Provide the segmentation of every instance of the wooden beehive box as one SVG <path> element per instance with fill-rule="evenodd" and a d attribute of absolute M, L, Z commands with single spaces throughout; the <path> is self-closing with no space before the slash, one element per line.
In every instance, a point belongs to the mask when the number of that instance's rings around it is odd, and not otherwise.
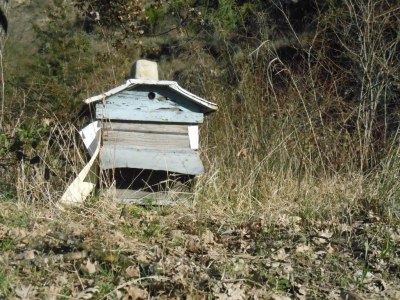
<path fill-rule="evenodd" d="M 146 199 L 165 200 L 167 191 L 165 185 L 161 188 L 159 183 L 164 182 L 169 179 L 171 174 L 189 176 L 204 174 L 204 168 L 198 153 L 199 136 L 198 125 L 203 122 L 204 116 L 217 110 L 217 105 L 199 97 L 183 89 L 175 81 L 158 81 L 157 64 L 149 61 L 139 60 L 133 67 L 132 78 L 122 85 L 103 94 L 86 99 L 85 103 L 90 106 L 94 119 L 101 121 L 103 130 L 100 154 L 100 170 L 114 181 L 116 185 L 116 197 L 123 202 L 134 202 Z"/>

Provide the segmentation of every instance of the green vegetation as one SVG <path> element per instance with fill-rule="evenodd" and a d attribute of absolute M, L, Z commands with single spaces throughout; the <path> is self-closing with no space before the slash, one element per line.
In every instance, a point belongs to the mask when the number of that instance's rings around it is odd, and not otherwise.
<path fill-rule="evenodd" d="M 354 298 L 362 294 L 367 298 L 399 299 L 400 245 L 399 219 L 400 209 L 399 109 L 400 83 L 400 19 L 397 1 L 348 0 L 328 1 L 244 1 L 234 0 L 112 1 L 96 0 L 58 1 L 48 4 L 33 0 L 10 11 L 10 33 L 2 54 L 2 74 L 0 151 L 0 297 L 28 299 L 36 298 L 139 299 L 157 298 L 282 299 L 286 297 L 303 299 Z M 83 99 L 113 88 L 128 78 L 131 66 L 139 57 L 158 61 L 161 79 L 176 80 L 186 89 L 219 105 L 219 111 L 208 117 L 201 127 L 201 155 L 208 172 L 193 182 L 191 203 L 165 208 L 116 205 L 106 187 L 81 207 L 65 211 L 58 210 L 55 205 L 63 192 L 88 159 L 77 132 L 87 120 L 78 117 Z"/>

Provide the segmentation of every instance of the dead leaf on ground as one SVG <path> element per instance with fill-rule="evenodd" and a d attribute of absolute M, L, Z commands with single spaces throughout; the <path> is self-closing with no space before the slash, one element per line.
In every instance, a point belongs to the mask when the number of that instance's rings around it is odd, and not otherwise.
<path fill-rule="evenodd" d="M 21 228 L 13 228 L 12 231 L 13 236 L 16 238 L 21 239 L 27 236 L 27 233 L 25 229 Z"/>
<path fill-rule="evenodd" d="M 285 263 L 281 265 L 282 269 L 282 270 L 285 274 L 289 274 L 294 272 L 294 270 L 290 263 Z"/>
<path fill-rule="evenodd" d="M 119 231 L 115 231 L 113 235 L 113 239 L 117 242 L 121 241 L 125 241 L 125 238 L 123 233 Z"/>
<path fill-rule="evenodd" d="M 17 255 L 16 255 L 15 259 L 20 260 L 24 259 L 29 260 L 34 259 L 39 253 L 38 251 L 34 250 L 27 250 L 23 252 Z"/>
<path fill-rule="evenodd" d="M 53 285 L 49 286 L 45 286 L 44 289 L 44 294 L 46 295 L 46 299 L 51 300 L 56 300 L 58 295 L 59 295 L 61 290 L 62 290 L 62 287 L 57 286 Z"/>
<path fill-rule="evenodd" d="M 76 223 L 69 223 L 67 226 L 67 231 L 74 236 L 80 236 L 85 234 L 88 230 L 89 229 L 82 224 Z"/>
<path fill-rule="evenodd" d="M 298 216 L 290 216 L 286 214 L 280 214 L 278 217 L 278 224 L 283 227 L 285 228 L 290 226 L 297 225 L 301 222 L 302 218 Z"/>
<path fill-rule="evenodd" d="M 293 287 L 294 293 L 297 299 L 304 300 L 308 299 L 307 298 L 307 294 L 306 289 L 300 284 L 296 283 L 292 285 L 294 286 Z"/>
<path fill-rule="evenodd" d="M 99 289 L 96 285 L 95 287 L 91 287 L 86 289 L 85 290 L 80 292 L 75 296 L 77 300 L 78 299 L 92 299 L 95 293 L 99 293 Z"/>
<path fill-rule="evenodd" d="M 243 148 L 239 150 L 237 154 L 237 157 L 241 157 L 246 158 L 248 157 L 247 149 L 245 148 Z"/>
<path fill-rule="evenodd" d="M 318 232 L 318 236 L 322 237 L 320 238 L 314 238 L 313 241 L 316 245 L 321 245 L 330 243 L 329 240 L 333 235 L 334 234 L 327 229 L 325 229 L 323 230 Z"/>
<path fill-rule="evenodd" d="M 355 293 L 351 291 L 342 290 L 340 294 L 341 299 L 348 300 L 363 300 L 366 299 L 362 296 Z"/>
<path fill-rule="evenodd" d="M 298 253 L 300 253 L 308 251 L 311 249 L 309 246 L 305 245 L 298 245 L 296 248 L 295 252 Z"/>
<path fill-rule="evenodd" d="M 34 299 L 37 294 L 36 288 L 30 284 L 31 285 L 27 286 L 23 285 L 15 290 L 16 293 L 18 297 L 24 300 L 27 300 Z"/>
<path fill-rule="evenodd" d="M 248 296 L 250 296 L 254 298 L 254 300 L 258 300 L 265 299 L 265 292 L 264 290 L 259 288 L 254 287 L 248 292 Z"/>
<path fill-rule="evenodd" d="M 363 283 L 367 283 L 372 282 L 375 276 L 370 272 L 364 272 L 364 270 L 356 270 L 353 275 L 354 279 L 358 281 L 361 281 L 363 278 Z"/>
<path fill-rule="evenodd" d="M 85 266 L 89 273 L 89 274 L 93 274 L 97 272 L 97 270 L 96 263 L 93 263 L 89 260 L 91 259 L 88 259 L 86 264 Z"/>
<path fill-rule="evenodd" d="M 203 233 L 202 238 L 203 243 L 206 244 L 215 244 L 214 239 L 214 235 L 211 231 L 207 229 L 205 233 Z"/>
<path fill-rule="evenodd" d="M 391 289 L 388 289 L 383 293 L 391 299 L 400 299 L 400 290 L 393 289 L 389 288 Z"/>
<path fill-rule="evenodd" d="M 292 298 L 288 297 L 281 295 L 276 294 L 272 294 L 270 297 L 271 300 L 292 300 L 290 299 Z"/>
<path fill-rule="evenodd" d="M 273 259 L 279 261 L 285 261 L 287 257 L 288 259 L 289 254 L 286 254 L 286 252 L 284 248 L 280 248 L 282 249 L 277 250 L 272 256 Z"/>
<path fill-rule="evenodd" d="M 241 287 L 241 283 L 223 283 L 225 289 L 226 289 L 225 293 L 217 293 L 214 295 L 218 298 L 216 299 L 225 300 L 238 300 L 247 299 L 245 292 Z"/>
<path fill-rule="evenodd" d="M 0 230 L 0 240 L 1 240 L 5 239 L 8 235 L 10 229 L 7 226 L 1 225 Z"/>
<path fill-rule="evenodd" d="M 330 244 L 328 244 L 326 248 L 327 248 L 327 252 L 332 255 L 338 251 L 337 247 L 334 246 Z"/>
<path fill-rule="evenodd" d="M 183 237 L 183 233 L 185 233 L 181 230 L 171 230 L 170 235 L 171 238 L 179 237 Z"/>
<path fill-rule="evenodd" d="M 185 245 L 188 250 L 192 252 L 198 252 L 201 250 L 202 246 L 200 240 L 197 236 L 191 235 L 187 235 L 185 238 Z"/>
<path fill-rule="evenodd" d="M 146 264 L 150 264 L 152 261 L 151 257 L 150 256 L 146 251 L 142 251 L 136 258 L 136 259 L 138 262 Z"/>
<path fill-rule="evenodd" d="M 130 266 L 126 268 L 125 272 L 128 278 L 129 277 L 140 277 L 140 270 L 139 266 Z"/>
<path fill-rule="evenodd" d="M 145 290 L 141 289 L 137 287 L 131 287 L 124 289 L 128 292 L 127 293 L 123 299 L 126 300 L 124 299 L 128 300 L 130 295 L 134 300 L 139 299 L 147 299 L 148 297 L 148 292 Z"/>
<path fill-rule="evenodd" d="M 63 274 L 56 277 L 56 279 L 57 283 L 62 284 L 67 284 L 68 282 L 68 275 L 65 273 L 63 273 Z"/>

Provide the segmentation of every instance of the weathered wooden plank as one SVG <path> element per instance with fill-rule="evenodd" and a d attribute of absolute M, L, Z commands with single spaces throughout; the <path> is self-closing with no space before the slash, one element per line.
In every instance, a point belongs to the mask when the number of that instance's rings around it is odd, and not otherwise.
<path fill-rule="evenodd" d="M 164 134 L 154 133 L 133 132 L 119 131 L 105 131 L 103 135 L 103 145 L 107 146 L 108 145 L 128 146 L 132 146 L 138 149 L 158 149 L 162 150 L 175 149 L 190 149 L 189 135 Z"/>
<path fill-rule="evenodd" d="M 176 172 L 184 174 L 190 174 L 195 175 L 204 173 L 204 167 L 196 150 L 168 150 L 162 151 L 155 149 L 137 149 L 133 147 L 127 147 L 104 145 L 100 152 L 101 164 L 101 169 L 124 168 L 133 168 L 157 170 L 162 170 L 172 172 Z"/>
<path fill-rule="evenodd" d="M 140 123 L 134 122 L 103 122 L 103 127 L 105 132 L 108 131 L 118 131 L 141 132 L 148 133 L 177 134 L 188 135 L 188 125 L 166 124 Z"/>
<path fill-rule="evenodd" d="M 163 91 L 159 91 L 161 87 L 155 87 L 153 93 L 153 89 L 148 90 L 146 86 L 146 91 L 130 90 L 123 91 L 106 99 L 105 106 L 102 102 L 96 103 L 96 118 L 101 119 L 107 118 L 113 120 L 128 120 L 143 121 L 164 122 L 187 123 L 203 123 L 203 115 L 198 107 L 180 95 L 167 90 Z"/>
<path fill-rule="evenodd" d="M 116 107 L 112 105 L 108 105 L 104 108 L 101 104 L 96 104 L 96 118 L 99 119 L 122 120 L 142 121 L 159 122 L 185 123 L 190 124 L 203 122 L 203 114 L 200 113 L 186 112 L 179 111 L 178 109 L 171 110 L 167 109 L 153 110 L 141 110 L 131 106 L 133 105 L 127 105 L 124 107 Z"/>
<path fill-rule="evenodd" d="M 198 123 L 202 123 L 204 118 L 202 113 L 187 112 L 180 110 L 177 108 L 158 108 L 160 109 L 139 108 L 133 103 L 127 103 L 123 105 L 116 105 L 107 103 L 105 108 L 101 103 L 96 104 L 96 119 L 124 120 L 158 122 L 185 123 L 189 124 Z"/>
<path fill-rule="evenodd" d="M 165 96 L 160 94 L 147 91 L 148 92 L 128 91 L 123 91 L 106 99 L 106 104 L 112 104 L 116 106 L 122 106 L 131 103 L 135 103 L 136 107 L 144 109 L 156 110 L 159 109 L 176 109 L 184 111 L 191 111 L 198 112 L 194 109 L 192 110 L 181 106 L 177 103 L 171 99 Z"/>
<path fill-rule="evenodd" d="M 138 199 L 130 199 L 120 198 L 122 199 L 117 199 L 117 202 L 123 204 L 135 204 L 143 206 L 174 206 L 180 204 L 188 202 L 186 201 L 182 201 L 164 200 L 166 199 L 158 200 Z"/>
<path fill-rule="evenodd" d="M 140 199 L 167 200 L 178 199 L 184 197 L 184 198 L 188 197 L 191 193 L 186 193 L 171 191 L 170 191 L 148 192 L 140 190 L 122 189 L 117 189 L 116 188 L 115 193 L 116 198 L 135 199 Z"/>
<path fill-rule="evenodd" d="M 178 204 L 182 204 L 183 202 L 187 202 L 187 199 L 190 195 L 190 193 L 178 193 L 173 191 L 153 192 L 147 192 L 138 190 L 120 189 L 115 189 L 115 196 L 118 202 L 128 204 L 133 203 L 143 205 L 149 205 L 172 206 Z"/>

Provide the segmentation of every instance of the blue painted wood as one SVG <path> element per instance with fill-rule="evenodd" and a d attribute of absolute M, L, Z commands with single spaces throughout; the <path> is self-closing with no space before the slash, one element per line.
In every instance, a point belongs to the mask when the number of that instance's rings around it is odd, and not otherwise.
<path fill-rule="evenodd" d="M 193 102 L 193 101 L 174 91 L 165 86 L 151 85 L 139 85 L 128 91 L 134 91 L 138 93 L 143 93 L 147 96 L 149 92 L 153 92 L 172 101 L 184 109 L 194 112 L 203 112 L 201 107 Z"/>
<path fill-rule="evenodd" d="M 145 121 L 154 122 L 164 122 L 187 123 L 191 124 L 198 123 L 202 123 L 204 118 L 203 114 L 198 106 L 178 93 L 172 91 L 165 87 L 159 86 L 140 86 L 132 90 L 126 90 L 109 97 L 105 101 L 105 107 L 103 102 L 96 103 L 96 118 L 100 119 L 105 118 L 113 120 Z"/>
<path fill-rule="evenodd" d="M 136 149 L 133 147 L 127 147 L 104 145 L 100 152 L 101 166 L 102 170 L 117 168 L 135 168 L 142 169 L 161 170 L 186 174 L 198 175 L 204 173 L 204 168 L 197 151 L 193 150 L 168 150 L 162 151 L 155 149 Z"/>

